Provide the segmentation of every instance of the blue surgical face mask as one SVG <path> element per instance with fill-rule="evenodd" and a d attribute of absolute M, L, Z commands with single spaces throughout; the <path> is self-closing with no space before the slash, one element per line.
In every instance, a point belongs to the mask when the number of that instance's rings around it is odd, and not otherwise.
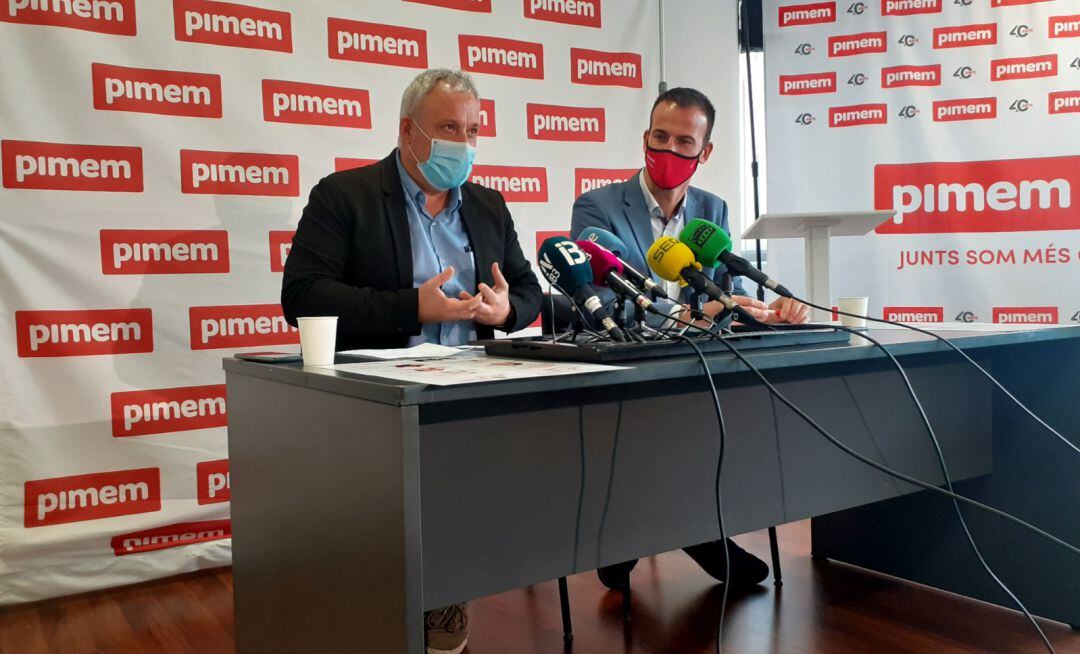
<path fill-rule="evenodd" d="M 433 139 L 424 132 L 414 120 L 413 125 L 431 141 L 431 151 L 427 161 L 420 162 L 409 145 L 410 152 L 417 161 L 419 170 L 431 186 L 440 190 L 448 190 L 459 187 L 467 180 L 475 158 L 476 151 L 474 147 L 467 142 L 461 142 L 438 139 Z"/>

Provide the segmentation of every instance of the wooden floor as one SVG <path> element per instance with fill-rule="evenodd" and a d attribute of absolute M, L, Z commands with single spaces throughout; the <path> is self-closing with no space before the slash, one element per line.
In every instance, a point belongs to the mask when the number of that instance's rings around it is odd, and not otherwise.
<path fill-rule="evenodd" d="M 770 582 L 751 595 L 731 599 L 725 631 L 724 652 L 739 654 L 1033 653 L 1045 651 L 1021 614 L 866 572 L 840 564 L 810 561 L 808 521 L 780 528 L 784 585 L 778 592 Z M 471 602 L 470 654 L 607 654 L 712 653 L 720 598 L 718 587 L 680 551 L 642 560 L 634 571 L 632 620 L 624 624 L 620 616 L 620 596 L 603 588 L 592 572 L 569 579 L 575 639 L 571 648 L 563 648 L 557 590 L 553 581 Z M 211 654 L 233 652 L 232 575 L 227 569 L 153 583 L 0 610 L 0 654 L 183 653 Z M 1063 624 L 1042 622 L 1058 654 L 1080 654 L 1080 637 Z M 739 537 L 742 545 L 768 560 L 768 541 L 764 531 Z M 361 645 L 344 651 L 367 652 Z"/>

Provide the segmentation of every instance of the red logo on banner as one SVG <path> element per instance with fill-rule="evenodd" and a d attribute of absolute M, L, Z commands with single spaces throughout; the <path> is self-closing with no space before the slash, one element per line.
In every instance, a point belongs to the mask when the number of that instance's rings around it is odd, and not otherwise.
<path fill-rule="evenodd" d="M 87 474 L 25 482 L 24 511 L 24 527 L 30 528 L 157 511 L 161 509 L 160 468 L 137 469 Z"/>
<path fill-rule="evenodd" d="M 65 144 L 10 140 L 2 140 L 0 144 L 3 186 L 7 188 L 55 190 L 119 192 L 143 192 L 142 152 L 141 147 Z"/>
<path fill-rule="evenodd" d="M 630 88 L 642 88 L 642 58 L 640 54 L 632 53 L 614 53 L 578 48 L 571 48 L 571 82 L 576 84 L 611 86 L 624 86 Z"/>
<path fill-rule="evenodd" d="M 270 268 L 272 272 L 283 272 L 286 259 L 291 250 L 292 240 L 295 234 L 295 230 L 289 231 L 276 231 L 269 231 L 269 240 Z"/>
<path fill-rule="evenodd" d="M 408 2 L 458 10 L 485 13 L 491 13 L 491 0 L 404 0 Z"/>
<path fill-rule="evenodd" d="M 182 523 L 114 536 L 110 543 L 115 556 L 120 556 L 158 550 L 228 538 L 232 537 L 230 519 Z"/>
<path fill-rule="evenodd" d="M 191 350 L 197 350 L 292 344 L 299 343 L 299 331 L 285 321 L 280 303 L 267 304 L 190 307 L 189 312 Z"/>
<path fill-rule="evenodd" d="M 224 459 L 197 463 L 197 494 L 198 504 L 203 505 L 230 501 L 229 459 Z"/>
<path fill-rule="evenodd" d="M 993 97 L 961 99 L 943 101 L 934 101 L 933 106 L 933 121 L 940 122 L 960 121 L 997 118 L 997 98 Z"/>
<path fill-rule="evenodd" d="M 493 100 L 487 99 L 480 99 L 480 106 L 479 114 L 480 122 L 480 127 L 477 134 L 480 137 L 496 137 L 496 129 L 495 104 Z"/>
<path fill-rule="evenodd" d="M 527 103 L 528 138 L 536 140 L 567 141 L 584 141 L 603 142 L 605 138 L 605 113 L 603 108 L 589 108 Z"/>
<path fill-rule="evenodd" d="M 876 228 L 877 233 L 888 234 L 1042 231 L 1080 229 L 1080 216 L 1071 205 L 1072 189 L 1080 186 L 1080 156 L 987 161 L 907 164 L 880 164 L 875 167 L 875 209 L 895 209 L 897 216 Z"/>
<path fill-rule="evenodd" d="M 111 402 L 112 436 L 117 437 L 127 437 L 195 430 L 227 426 L 226 385 L 209 385 L 120 392 L 112 393 Z"/>
<path fill-rule="evenodd" d="M 881 85 L 883 89 L 913 86 L 939 86 L 941 82 L 941 68 L 940 64 L 921 66 L 902 66 L 886 67 L 881 70 Z"/>
<path fill-rule="evenodd" d="M 226 230 L 118 230 L 102 229 L 100 233 L 102 272 L 107 275 L 142 274 L 168 274 L 227 273 L 230 269 L 228 234 Z"/>
<path fill-rule="evenodd" d="M 18 357 L 57 357 L 114 354 L 147 353 L 153 351 L 153 331 L 151 310 L 147 308 L 137 309 L 15 311 Z"/>
<path fill-rule="evenodd" d="M 1080 14 L 1076 15 L 1060 16 L 1053 16 L 1049 18 L 1049 28 L 1048 33 L 1050 38 L 1069 38 L 1080 37 Z"/>
<path fill-rule="evenodd" d="M 116 35 L 134 36 L 136 32 L 135 0 L 8 0 L 6 12 L 0 10 L 0 21 L 12 23 L 63 27 Z"/>
<path fill-rule="evenodd" d="M 469 181 L 500 192 L 507 202 L 547 202 L 548 195 L 546 169 L 542 167 L 534 167 L 491 165 L 473 165 Z"/>
<path fill-rule="evenodd" d="M 194 0 L 173 0 L 174 34 L 177 41 L 267 50 L 292 53 L 291 15 L 287 12 L 279 11 L 220 1 Z"/>
<path fill-rule="evenodd" d="M 883 307 L 883 319 L 898 322 L 912 323 L 919 322 L 943 322 L 944 318 L 943 311 L 943 307 L 936 307 L 924 306 L 922 307 Z"/>
<path fill-rule="evenodd" d="M 295 197 L 299 195 L 299 161 L 297 155 L 180 150 L 181 172 L 181 191 L 186 194 L 203 194 L 281 196 Z"/>
<path fill-rule="evenodd" d="M 222 114 L 220 76 L 212 74 L 133 68 L 94 63 L 92 67 L 94 109 L 195 117 L 220 118 Z"/>
<path fill-rule="evenodd" d="M 331 17 L 327 19 L 329 58 L 334 59 L 417 68 L 428 68 L 426 30 L 350 20 Z"/>
<path fill-rule="evenodd" d="M 533 79 L 544 79 L 543 44 L 502 38 L 461 34 L 458 38 L 460 65 L 464 71 Z"/>
<path fill-rule="evenodd" d="M 990 6 L 993 8 L 1008 6 L 1013 6 L 1028 5 L 1043 2 L 1054 1 L 1052 0 L 991 0 Z"/>
<path fill-rule="evenodd" d="M 780 95 L 799 95 L 823 93 L 832 93 L 836 91 L 836 72 L 826 72 L 796 75 L 779 75 Z"/>
<path fill-rule="evenodd" d="M 1048 110 L 1050 114 L 1073 113 L 1080 112 L 1080 91 L 1062 91 L 1058 92 L 1051 92 L 1048 96 Z"/>
<path fill-rule="evenodd" d="M 343 157 L 335 157 L 335 172 L 362 167 L 376 163 L 380 160 L 376 159 L 354 158 Z"/>
<path fill-rule="evenodd" d="M 1055 324 L 1059 322 L 1057 307 L 993 307 L 992 314 L 992 323 Z"/>
<path fill-rule="evenodd" d="M 829 127 L 845 127 L 870 124 L 887 124 L 887 104 L 863 104 L 829 108 Z"/>
<path fill-rule="evenodd" d="M 991 60 L 991 81 L 1001 81 L 1042 77 L 1051 77 L 1057 75 L 1058 58 L 1056 54 L 1038 56 Z"/>
<path fill-rule="evenodd" d="M 934 13 L 941 13 L 943 6 L 943 0 L 881 0 L 881 12 L 883 16 L 899 16 Z"/>
<path fill-rule="evenodd" d="M 566 24 L 597 28 L 601 27 L 601 0 L 523 0 L 525 18 L 542 20 Z"/>
<path fill-rule="evenodd" d="M 796 5 L 780 6 L 778 23 L 779 27 L 787 27 L 823 23 L 831 23 L 836 21 L 836 5 L 834 1 Z"/>
<path fill-rule="evenodd" d="M 366 90 L 306 83 L 263 79 L 262 84 L 263 110 L 265 122 L 274 122 L 371 129 L 369 94 Z"/>
<path fill-rule="evenodd" d="M 829 56 L 834 57 L 852 56 L 870 53 L 882 53 L 887 52 L 887 32 L 870 32 L 848 35 L 830 36 L 828 40 Z"/>
<path fill-rule="evenodd" d="M 618 182 L 626 181 L 638 173 L 640 169 L 610 169 L 588 168 L 575 168 L 575 198 L 587 192 Z"/>
<path fill-rule="evenodd" d="M 948 27 L 939 27 L 933 29 L 933 45 L 934 49 L 967 47 L 976 46 L 997 44 L 997 23 L 986 23 Z"/>

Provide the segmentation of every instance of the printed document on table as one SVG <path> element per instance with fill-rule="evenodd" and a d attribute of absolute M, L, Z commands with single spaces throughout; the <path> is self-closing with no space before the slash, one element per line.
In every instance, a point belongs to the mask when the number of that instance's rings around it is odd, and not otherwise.
<path fill-rule="evenodd" d="M 440 358 L 453 356 L 469 350 L 431 343 L 423 343 L 412 347 L 389 349 L 358 349 L 338 352 L 338 354 L 384 360 L 432 358 Z"/>
<path fill-rule="evenodd" d="M 393 360 L 340 364 L 333 366 L 334 370 L 409 382 L 444 386 L 497 381 L 584 374 L 624 369 L 624 366 L 502 358 L 483 356 L 471 356 L 458 358 Z"/>

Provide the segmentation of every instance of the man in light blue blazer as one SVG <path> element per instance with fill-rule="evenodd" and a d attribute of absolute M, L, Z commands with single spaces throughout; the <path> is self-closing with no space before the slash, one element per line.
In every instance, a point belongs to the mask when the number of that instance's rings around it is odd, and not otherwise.
<path fill-rule="evenodd" d="M 663 236 L 677 237 L 687 222 L 696 218 L 709 220 L 729 232 L 727 203 L 712 193 L 689 186 L 690 180 L 699 165 L 707 161 L 713 148 L 710 138 L 715 116 L 713 105 L 701 92 L 687 88 L 673 88 L 661 94 L 654 103 L 648 129 L 643 134 L 645 166 L 639 173 L 625 182 L 612 184 L 581 195 L 573 206 L 571 238 L 575 239 L 586 227 L 598 227 L 612 232 L 627 245 L 626 261 L 642 272 L 651 272 L 645 263 L 645 254 L 654 241 Z M 768 305 L 748 296 L 739 278 L 734 278 L 733 299 L 762 322 L 806 323 L 809 317 L 808 307 L 787 298 L 780 298 Z M 769 566 L 728 539 L 731 558 L 730 584 L 734 589 L 757 585 L 767 577 Z M 704 570 L 719 581 L 725 582 L 724 541 L 713 541 L 684 549 Z M 630 571 L 637 564 L 635 560 L 598 569 L 599 578 L 608 588 L 621 589 L 628 587 Z M 668 282 L 653 274 L 653 278 L 664 286 L 670 297 L 679 299 L 680 304 L 667 303 L 672 315 L 682 312 L 681 305 L 689 301 L 689 288 L 680 289 L 677 282 Z M 721 264 L 716 270 L 705 270 L 723 289 L 722 278 L 727 269 Z M 707 302 L 702 310 L 713 317 L 723 308 L 718 302 Z"/>

